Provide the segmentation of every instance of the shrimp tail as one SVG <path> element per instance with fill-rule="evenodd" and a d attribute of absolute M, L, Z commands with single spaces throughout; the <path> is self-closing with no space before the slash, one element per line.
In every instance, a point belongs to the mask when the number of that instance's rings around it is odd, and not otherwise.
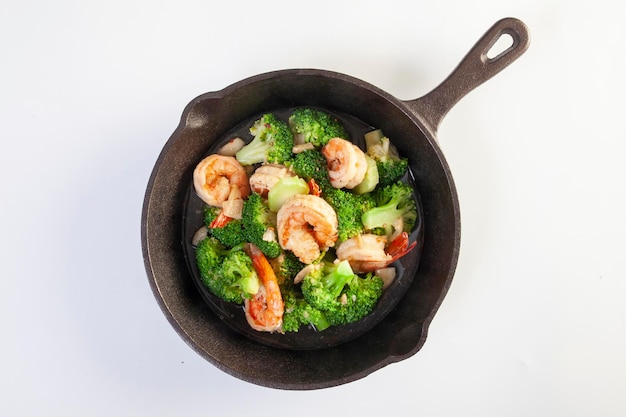
<path fill-rule="evenodd" d="M 409 238 L 407 232 L 403 232 L 395 238 L 388 246 L 385 252 L 393 257 L 390 263 L 395 261 L 401 258 L 412 250 L 416 246 L 417 242 L 415 241 L 409 245 Z"/>
<path fill-rule="evenodd" d="M 225 215 L 223 210 L 220 210 L 220 211 L 216 218 L 209 224 L 209 228 L 222 228 L 226 226 L 232 219 L 231 217 Z"/>
<path fill-rule="evenodd" d="M 308 183 L 309 189 L 310 190 L 309 194 L 314 195 L 320 197 L 322 193 L 321 191 L 321 187 L 317 183 L 314 178 L 311 178 Z"/>

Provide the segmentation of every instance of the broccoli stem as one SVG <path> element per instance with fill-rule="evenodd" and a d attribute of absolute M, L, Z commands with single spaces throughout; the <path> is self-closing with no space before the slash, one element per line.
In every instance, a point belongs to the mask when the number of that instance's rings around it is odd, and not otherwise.
<path fill-rule="evenodd" d="M 367 170 L 364 178 L 362 182 L 352 190 L 357 194 L 365 194 L 370 192 L 375 189 L 379 182 L 379 177 L 377 164 L 375 160 L 370 157 L 366 155 L 365 157 L 367 162 Z"/>
<path fill-rule="evenodd" d="M 354 273 L 348 261 L 345 260 L 331 266 L 331 272 L 324 276 L 323 281 L 324 285 L 332 296 L 334 298 L 339 297 L 344 288 L 354 277 Z"/>
<path fill-rule="evenodd" d="M 387 228 L 392 225 L 396 220 L 402 216 L 403 212 L 398 210 L 395 203 L 390 203 L 384 206 L 374 208 L 363 214 L 362 219 L 363 224 L 366 229 L 370 230 L 378 228 Z"/>
<path fill-rule="evenodd" d="M 263 162 L 266 156 L 266 152 L 269 146 L 267 142 L 263 141 L 260 136 L 256 136 L 250 143 L 240 149 L 236 154 L 236 158 L 240 163 L 242 165 L 252 165 Z"/>
<path fill-rule="evenodd" d="M 372 131 L 371 131 L 364 134 L 364 138 L 366 146 L 366 149 L 370 149 L 373 146 L 378 145 L 381 141 L 383 139 L 384 135 L 381 129 L 377 129 Z"/>

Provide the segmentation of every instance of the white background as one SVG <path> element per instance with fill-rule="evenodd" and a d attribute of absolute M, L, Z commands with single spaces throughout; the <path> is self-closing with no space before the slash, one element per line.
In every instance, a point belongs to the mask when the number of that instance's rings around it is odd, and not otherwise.
<path fill-rule="evenodd" d="M 195 416 L 296 414 L 300 416 L 349 415 L 500 416 L 626 416 L 626 292 L 624 254 L 626 191 L 624 107 L 626 62 L 624 18 L 613 1 L 575 2 L 561 0 L 387 1 L 118 1 L 4 1 L 0 13 L 0 189 L 2 213 L 0 217 L 1 280 L 0 299 L 0 416 Z M 140 218 L 144 193 L 153 164 L 188 102 L 201 93 L 218 90 L 249 76 L 277 69 L 309 67 L 339 71 L 369 82 L 402 99 L 414 99 L 428 92 L 444 79 L 479 37 L 500 17 L 517 16 L 531 28 L 531 49 L 514 64 L 463 99 L 444 119 L 438 136 L 456 180 L 462 212 L 462 245 L 458 268 L 450 290 L 431 327 L 425 346 L 414 356 L 347 385 L 316 391 L 278 391 L 242 382 L 207 363 L 180 339 L 162 314 L 149 288 L 140 249 Z"/>

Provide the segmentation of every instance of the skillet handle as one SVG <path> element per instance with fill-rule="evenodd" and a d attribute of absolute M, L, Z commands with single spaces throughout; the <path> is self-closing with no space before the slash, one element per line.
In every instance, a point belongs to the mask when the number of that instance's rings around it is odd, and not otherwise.
<path fill-rule="evenodd" d="M 523 54 L 528 48 L 530 41 L 530 36 L 527 26 L 520 20 L 513 18 L 505 18 L 495 23 L 480 39 L 471 49 L 452 73 L 438 86 L 421 98 L 405 102 L 415 115 L 422 121 L 435 137 L 438 128 L 444 117 L 453 106 L 469 92 L 501 71 Z M 498 40 L 507 35 L 512 39 L 512 44 L 493 58 L 488 55 Z"/>

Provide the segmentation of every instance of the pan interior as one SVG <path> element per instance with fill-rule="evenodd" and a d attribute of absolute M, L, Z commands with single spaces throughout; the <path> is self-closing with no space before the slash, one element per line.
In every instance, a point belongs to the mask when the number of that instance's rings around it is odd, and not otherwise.
<path fill-rule="evenodd" d="M 253 329 L 247 324 L 242 307 L 233 303 L 225 302 L 214 296 L 203 284 L 198 271 L 195 259 L 195 249 L 191 243 L 194 233 L 203 226 L 203 210 L 204 204 L 195 193 L 191 179 L 188 184 L 183 213 L 183 246 L 190 274 L 202 297 L 217 316 L 233 330 L 251 339 L 272 347 L 303 350 L 326 348 L 338 345 L 353 339 L 368 331 L 386 317 L 398 303 L 409 287 L 418 268 L 423 242 L 422 212 L 419 195 L 410 172 L 402 179 L 413 186 L 418 214 L 417 221 L 409 240 L 417 242 L 416 247 L 407 255 L 393 264 L 397 272 L 394 282 L 386 289 L 373 312 L 360 321 L 340 326 L 333 326 L 323 331 L 316 331 L 312 326 L 302 326 L 298 332 L 276 333 L 259 332 Z M 339 112 L 322 109 L 338 118 L 349 132 L 352 142 L 365 149 L 363 134 L 375 128 L 352 116 Z M 248 129 L 262 114 L 257 114 L 243 121 L 231 129 L 211 146 L 205 156 L 215 153 L 221 146 L 233 138 L 239 137 L 247 141 L 252 140 Z M 282 120 L 286 120 L 295 108 L 284 108 L 268 110 Z"/>

